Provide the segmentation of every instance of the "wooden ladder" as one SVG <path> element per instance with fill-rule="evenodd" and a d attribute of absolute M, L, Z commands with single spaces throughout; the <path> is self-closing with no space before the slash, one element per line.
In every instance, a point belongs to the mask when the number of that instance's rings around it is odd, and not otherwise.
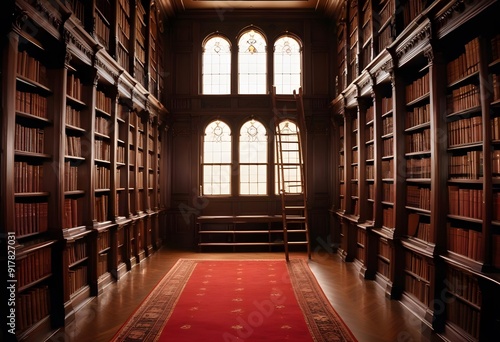
<path fill-rule="evenodd" d="M 278 170 L 278 186 L 281 199 L 283 230 L 283 237 L 286 261 L 289 261 L 289 245 L 306 245 L 309 260 L 311 257 L 308 223 L 306 177 L 305 167 L 306 135 L 306 129 L 302 98 L 302 90 L 294 91 L 293 95 L 277 95 L 274 85 L 271 92 L 275 129 L 276 159 Z M 289 240 L 289 234 L 293 234 L 293 239 Z"/>

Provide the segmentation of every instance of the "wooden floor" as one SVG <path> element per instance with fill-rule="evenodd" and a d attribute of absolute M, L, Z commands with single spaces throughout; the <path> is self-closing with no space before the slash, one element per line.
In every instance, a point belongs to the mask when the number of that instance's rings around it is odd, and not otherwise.
<path fill-rule="evenodd" d="M 421 332 L 421 323 L 413 314 L 397 301 L 387 299 L 381 287 L 374 282 L 361 279 L 355 265 L 343 262 L 335 255 L 331 256 L 320 253 L 313 253 L 312 259 L 309 263 L 311 268 L 327 297 L 359 341 L 375 342 L 380 341 L 430 341 L 437 340 L 427 331 Z M 196 253 L 163 248 L 136 266 L 119 281 L 108 286 L 101 295 L 93 299 L 76 313 L 76 319 L 63 330 L 51 337 L 49 341 L 62 341 L 88 342 L 109 341 L 115 333 L 171 267 L 180 258 L 208 259 L 212 258 L 233 259 L 255 258 L 284 259 L 283 253 Z M 299 253 L 290 256 L 307 256 Z"/>

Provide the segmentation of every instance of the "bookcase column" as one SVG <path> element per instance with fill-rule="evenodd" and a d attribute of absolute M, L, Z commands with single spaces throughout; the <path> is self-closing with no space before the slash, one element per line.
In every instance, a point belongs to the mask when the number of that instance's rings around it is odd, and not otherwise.
<path fill-rule="evenodd" d="M 14 211 L 15 197 L 14 182 L 11 181 L 14 179 L 14 172 L 13 168 L 14 162 L 14 155 L 15 131 L 15 119 L 16 80 L 17 60 L 17 47 L 19 43 L 19 35 L 12 31 L 7 34 L 7 47 L 3 49 L 2 64 L 2 92 L 1 96 L 3 111 L 1 117 L 2 139 L 1 168 L 0 177 L 1 187 L 3 194 L 0 203 L 0 223 L 5 232 L 14 232 Z"/>
<path fill-rule="evenodd" d="M 433 239 L 436 243 L 435 252 L 442 252 L 446 251 L 446 238 L 447 216 L 442 213 L 448 213 L 448 193 L 447 189 L 448 167 L 447 140 L 447 126 L 444 115 L 441 114 L 446 112 L 446 98 L 441 94 L 445 93 L 446 67 L 441 54 L 430 45 L 424 52 L 424 56 L 427 57 L 429 69 L 430 108 L 431 112 L 430 120 L 431 132 L 431 154 L 434 161 L 431 165 L 431 187 L 432 191 L 430 201 L 430 207 L 431 215 L 430 222 L 431 226 L 430 230 L 434 233 Z M 431 278 L 435 277 L 435 281 L 431 281 L 429 297 L 434 298 L 439 303 L 445 300 L 438 296 L 443 294 L 443 284 L 445 271 L 440 259 L 433 259 L 435 274 L 430 275 Z M 443 305 L 436 305 L 433 312 L 428 309 L 426 318 L 428 322 L 432 322 L 432 326 L 437 332 L 442 330 L 446 319 Z"/>

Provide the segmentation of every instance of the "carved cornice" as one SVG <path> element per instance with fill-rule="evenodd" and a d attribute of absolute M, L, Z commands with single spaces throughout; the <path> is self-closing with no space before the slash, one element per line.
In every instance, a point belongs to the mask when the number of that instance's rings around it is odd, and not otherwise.
<path fill-rule="evenodd" d="M 400 60 L 402 56 L 406 54 L 421 43 L 423 41 L 430 38 L 431 36 L 431 23 L 429 22 L 423 27 L 417 33 L 412 36 L 410 40 L 404 43 L 404 45 L 398 47 L 396 51 L 396 56 L 397 60 Z"/>
<path fill-rule="evenodd" d="M 447 24 L 447 22 L 451 20 L 452 19 L 455 12 L 458 13 L 462 13 L 465 9 L 465 1 L 463 0 L 457 0 L 444 12 L 436 18 L 436 25 L 438 28 L 442 27 Z M 473 1 L 466 1 L 470 3 Z"/>
<path fill-rule="evenodd" d="M 97 52 L 94 61 L 94 66 L 97 67 L 102 70 L 109 75 L 115 80 L 120 76 L 120 75 L 112 70 L 98 57 Z M 100 51 L 100 50 L 101 49 L 97 50 Z"/>
<path fill-rule="evenodd" d="M 63 37 L 66 45 L 70 44 L 77 48 L 80 51 L 87 57 L 92 60 L 94 54 L 93 51 L 87 48 L 72 32 L 66 29 L 64 29 L 63 33 Z"/>
<path fill-rule="evenodd" d="M 40 0 L 36 0 L 35 3 L 35 8 L 42 16 L 46 18 L 49 23 L 58 31 L 60 31 L 61 26 L 63 22 L 60 18 L 55 16 L 54 13 L 58 13 L 59 12 L 49 9 L 44 5 L 48 3 L 49 2 Z"/>

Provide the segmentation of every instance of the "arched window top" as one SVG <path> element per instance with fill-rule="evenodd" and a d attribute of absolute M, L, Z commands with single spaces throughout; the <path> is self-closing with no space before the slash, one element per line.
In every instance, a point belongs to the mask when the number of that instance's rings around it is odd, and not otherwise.
<path fill-rule="evenodd" d="M 243 32 L 240 37 L 238 41 L 239 52 L 240 54 L 245 53 L 251 54 L 260 53 L 267 53 L 267 43 L 264 35 L 254 29 L 250 29 Z"/>
<path fill-rule="evenodd" d="M 243 141 L 267 141 L 267 131 L 265 127 L 261 122 L 251 119 L 243 124 L 240 130 L 240 135 Z"/>
<path fill-rule="evenodd" d="M 289 55 L 299 53 L 301 53 L 302 47 L 302 45 L 299 39 L 295 37 L 288 34 L 282 36 L 277 39 L 276 40 L 274 44 L 274 52 Z"/>
<path fill-rule="evenodd" d="M 239 86 L 238 90 L 239 94 L 266 94 L 268 89 L 267 84 L 267 44 L 263 35 L 254 29 L 249 29 L 242 33 L 238 41 L 238 82 Z"/>
<path fill-rule="evenodd" d="M 230 127 L 224 122 L 219 120 L 216 120 L 211 122 L 206 126 L 205 131 L 205 141 L 217 142 L 230 141 L 231 131 Z"/>
<path fill-rule="evenodd" d="M 231 45 L 229 40 L 224 36 L 220 34 L 214 34 L 207 37 L 202 44 L 204 54 L 205 53 L 213 54 L 230 53 L 231 49 Z"/>
<path fill-rule="evenodd" d="M 302 64 L 301 53 L 302 49 L 300 41 L 293 36 L 287 34 L 278 38 L 275 42 L 274 47 L 274 84 L 276 87 L 276 93 L 281 94 L 291 94 L 301 86 L 301 81 L 302 77 L 301 70 L 301 62 Z"/>
<path fill-rule="evenodd" d="M 202 94 L 229 94 L 231 86 L 231 46 L 229 40 L 221 35 L 217 34 L 209 37 L 203 42 L 203 54 L 202 65 L 203 69 L 202 78 Z"/>

